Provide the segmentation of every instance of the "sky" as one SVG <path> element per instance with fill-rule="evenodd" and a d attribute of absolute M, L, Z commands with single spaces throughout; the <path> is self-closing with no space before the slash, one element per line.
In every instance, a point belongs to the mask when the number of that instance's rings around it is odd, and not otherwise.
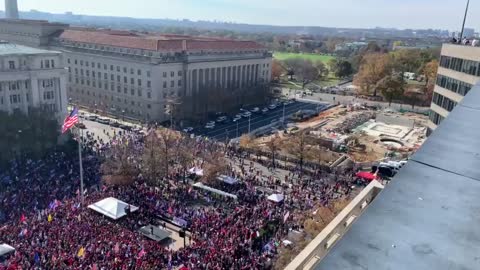
<path fill-rule="evenodd" d="M 381 27 L 425 29 L 429 28 L 436 29 L 458 30 L 462 23 L 466 0 L 18 0 L 19 10 L 26 11 L 33 9 L 46 12 L 61 13 L 70 11 L 76 14 L 117 16 L 141 18 L 159 18 L 222 21 L 241 23 L 302 26 L 314 26 L 364 28 Z M 480 16 L 476 16 L 480 10 L 480 0 L 472 0 L 466 26 L 480 29 Z"/>

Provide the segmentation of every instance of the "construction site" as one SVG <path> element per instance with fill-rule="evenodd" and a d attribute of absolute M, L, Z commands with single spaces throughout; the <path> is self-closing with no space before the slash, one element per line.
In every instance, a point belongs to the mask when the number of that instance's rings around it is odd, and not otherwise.
<path fill-rule="evenodd" d="M 274 133 L 268 136 L 263 136 L 256 138 L 243 138 L 240 143 L 247 148 L 255 149 L 265 154 L 276 153 L 278 161 L 283 160 L 286 165 L 288 160 L 299 160 L 313 163 L 331 168 L 367 168 L 384 161 L 396 161 L 405 160 L 419 148 L 425 140 L 427 116 L 414 113 L 400 113 L 387 110 L 383 111 L 373 109 L 358 105 L 344 106 L 333 107 L 306 121 L 288 124 L 286 129 Z"/>

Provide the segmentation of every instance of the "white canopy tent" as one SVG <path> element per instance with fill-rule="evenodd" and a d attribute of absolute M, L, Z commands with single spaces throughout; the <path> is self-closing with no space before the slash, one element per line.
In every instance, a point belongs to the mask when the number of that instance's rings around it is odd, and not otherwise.
<path fill-rule="evenodd" d="M 284 199 L 284 195 L 282 194 L 273 194 L 267 197 L 267 199 L 271 201 L 276 202 L 278 203 L 283 201 Z"/>
<path fill-rule="evenodd" d="M 218 180 L 223 181 L 223 182 L 231 185 L 235 184 L 239 182 L 238 179 L 228 176 L 223 175 L 219 175 L 221 176 L 217 177 Z"/>
<path fill-rule="evenodd" d="M 113 219 L 116 220 L 126 215 L 125 208 L 129 205 L 130 207 L 130 212 L 134 212 L 138 210 L 139 208 L 135 206 L 131 205 L 130 205 L 124 202 L 112 197 L 109 197 L 98 202 L 90 205 L 87 207 L 95 211 Z"/>
<path fill-rule="evenodd" d="M 7 244 L 1 244 L 0 247 L 0 257 L 7 255 L 14 252 L 15 250 L 16 249 L 11 246 Z"/>
<path fill-rule="evenodd" d="M 194 174 L 201 177 L 202 175 L 203 177 L 204 173 L 203 169 L 198 168 L 194 167 L 188 170 L 188 172 L 192 174 Z"/>
<path fill-rule="evenodd" d="M 236 200 L 237 198 L 237 196 L 233 194 L 228 193 L 217 189 L 212 188 L 203 184 L 203 183 L 198 182 L 193 185 L 193 186 L 210 192 L 224 196 L 232 198 Z"/>

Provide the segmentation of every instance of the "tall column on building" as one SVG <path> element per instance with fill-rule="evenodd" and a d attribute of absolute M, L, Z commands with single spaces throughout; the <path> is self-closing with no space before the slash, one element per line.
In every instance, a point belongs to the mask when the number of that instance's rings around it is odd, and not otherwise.
<path fill-rule="evenodd" d="M 17 0 L 5 0 L 5 8 L 6 16 L 4 16 L 8 19 L 18 19 L 19 17 L 18 9 Z"/>

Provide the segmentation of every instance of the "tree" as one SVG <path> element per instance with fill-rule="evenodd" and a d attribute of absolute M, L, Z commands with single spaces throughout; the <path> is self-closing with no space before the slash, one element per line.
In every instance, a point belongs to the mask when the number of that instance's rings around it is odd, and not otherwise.
<path fill-rule="evenodd" d="M 323 62 L 319 60 L 320 61 L 316 61 L 314 65 L 317 70 L 318 74 L 318 78 L 322 79 L 328 76 L 329 74 L 329 70 Z"/>
<path fill-rule="evenodd" d="M 431 61 L 425 64 L 425 65 L 423 68 L 423 73 L 426 79 L 426 85 L 433 84 L 436 77 L 439 64 L 437 60 L 435 59 Z"/>
<path fill-rule="evenodd" d="M 425 93 L 420 89 L 411 87 L 405 91 L 404 96 L 405 101 L 412 106 L 412 110 L 420 101 L 422 101 L 425 95 Z"/>
<path fill-rule="evenodd" d="M 310 154 L 310 150 L 311 146 L 307 144 L 307 135 L 305 131 L 303 131 L 296 134 L 292 137 L 291 137 L 286 146 L 288 153 L 295 157 L 298 160 L 300 172 L 300 179 L 302 179 L 305 160 L 308 159 L 308 158 Z"/>
<path fill-rule="evenodd" d="M 182 138 L 178 140 L 177 139 L 175 151 L 176 155 L 176 161 L 180 166 L 182 174 L 182 178 L 185 183 L 186 179 L 187 171 L 190 168 L 195 159 L 192 150 L 195 147 L 194 142 L 195 141 L 190 138 L 185 136 L 182 136 Z"/>
<path fill-rule="evenodd" d="M 368 54 L 363 57 L 362 63 L 358 72 L 354 79 L 354 84 L 358 86 L 369 95 L 373 86 L 375 86 L 380 80 L 386 76 L 391 74 L 391 60 L 387 54 L 375 53 L 371 54 Z M 377 96 L 377 90 L 375 87 L 373 90 L 373 96 Z"/>
<path fill-rule="evenodd" d="M 114 185 L 130 185 L 134 183 L 135 179 L 139 173 L 137 160 L 134 159 L 138 154 L 135 149 L 134 144 L 129 141 L 128 139 L 124 139 L 111 147 L 109 151 L 105 155 L 105 162 L 101 165 L 101 170 L 104 176 L 104 181 L 109 184 Z"/>
<path fill-rule="evenodd" d="M 339 60 L 335 58 L 333 58 L 329 60 L 327 64 L 330 71 L 331 72 L 335 72 L 337 65 Z"/>
<path fill-rule="evenodd" d="M 277 60 L 275 58 L 272 62 L 272 80 L 277 81 L 279 80 L 281 76 L 284 72 L 285 70 L 281 63 Z"/>
<path fill-rule="evenodd" d="M 208 184 L 212 181 L 216 181 L 216 179 L 219 175 L 224 174 L 228 171 L 228 167 L 223 152 L 219 151 L 219 149 L 214 149 L 212 148 L 204 153 L 204 174 L 202 178 L 203 181 Z"/>
<path fill-rule="evenodd" d="M 337 61 L 333 71 L 336 77 L 340 78 L 344 78 L 349 76 L 353 74 L 353 69 L 352 65 L 349 61 L 343 60 L 339 61 Z"/>
<path fill-rule="evenodd" d="M 404 92 L 404 83 L 403 79 L 400 74 L 396 76 L 392 75 L 389 75 L 384 78 L 377 83 L 376 88 L 376 89 L 380 91 L 384 98 L 389 102 L 389 106 L 390 106 L 393 99 L 398 99 L 402 97 Z"/>
<path fill-rule="evenodd" d="M 142 164 L 141 168 L 142 174 L 148 182 L 155 186 L 161 184 L 161 179 L 163 179 L 166 175 L 165 167 L 164 163 L 168 161 L 162 158 L 162 152 L 161 141 L 158 135 L 155 131 L 151 131 L 144 139 L 145 144 L 144 145 L 142 157 Z"/>
<path fill-rule="evenodd" d="M 314 80 L 319 77 L 318 69 L 313 65 L 312 61 L 299 58 L 294 58 L 290 59 L 284 60 L 290 72 L 291 71 L 296 76 L 297 80 L 298 80 L 302 82 L 302 89 L 304 89 L 306 85 L 313 81 Z"/>
<path fill-rule="evenodd" d="M 279 137 L 277 133 L 274 137 L 269 140 L 266 144 L 267 148 L 269 149 L 272 160 L 272 164 L 273 168 L 276 168 L 276 155 L 279 149 L 280 149 L 280 145 L 282 141 L 280 137 Z"/>

